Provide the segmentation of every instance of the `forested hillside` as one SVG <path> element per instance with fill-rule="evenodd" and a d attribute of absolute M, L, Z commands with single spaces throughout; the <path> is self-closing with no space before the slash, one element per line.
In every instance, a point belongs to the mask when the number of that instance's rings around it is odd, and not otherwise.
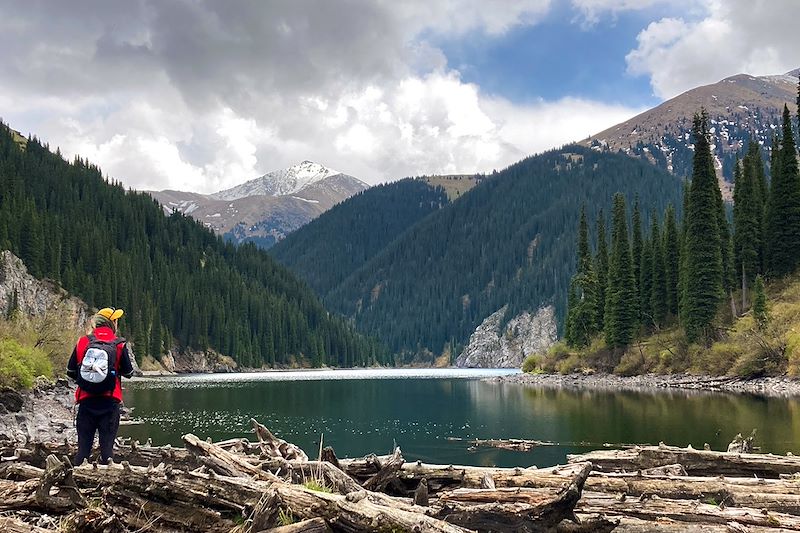
<path fill-rule="evenodd" d="M 574 269 L 575 219 L 583 203 L 603 202 L 618 190 L 625 191 L 631 201 L 636 194 L 649 205 L 680 204 L 680 180 L 648 164 L 622 155 L 595 152 L 585 148 L 573 146 L 525 159 L 486 180 L 454 202 L 420 220 L 323 296 L 328 307 L 354 319 L 360 331 L 379 337 L 408 359 L 427 353 L 457 352 L 481 320 L 510 303 L 507 319 L 524 309 L 535 309 L 546 302 L 555 304 L 560 321 L 564 317 L 569 282 Z M 304 263 L 317 265 L 317 270 L 332 269 L 338 273 L 346 271 L 325 253 L 318 253 L 323 243 L 310 239 L 303 245 Z M 304 228 L 308 235 L 329 236 L 336 228 L 321 228 L 329 219 L 323 217 Z M 367 239 L 372 227 L 365 225 L 359 229 Z M 338 206 L 343 212 L 353 199 Z M 344 239 L 354 230 L 340 231 Z M 348 262 L 346 267 L 358 267 L 359 262 Z M 283 246 L 292 245 L 292 236 Z"/>
<path fill-rule="evenodd" d="M 792 115 L 784 105 L 781 130 L 767 155 L 756 140 L 749 142 L 734 165 L 733 224 L 728 219 L 714 168 L 708 117 L 704 111 L 694 116 L 692 138 L 694 149 L 691 182 L 687 183 L 682 221 L 669 209 L 664 215 L 663 231 L 654 216 L 650 231 L 643 234 L 636 206 L 632 239 L 628 238 L 625 200 L 616 194 L 610 252 L 599 246 L 593 254 L 585 215 L 579 221 L 577 270 L 571 286 L 565 339 L 569 349 L 556 348 L 546 357 L 531 357 L 525 369 L 568 372 L 581 367 L 615 371 L 619 373 L 676 372 L 731 373 L 747 377 L 769 374 L 800 374 L 798 331 L 798 272 L 800 261 L 800 175 Z"/>
<path fill-rule="evenodd" d="M 95 307 L 112 305 L 126 309 L 122 332 L 135 341 L 137 356 L 159 355 L 169 348 L 213 349 L 231 356 L 242 366 L 280 365 L 305 360 L 316 365 L 352 366 L 384 361 L 385 355 L 376 344 L 357 334 L 342 320 L 330 317 L 312 291 L 281 265 L 253 245 L 228 245 L 199 223 L 177 212 L 167 217 L 150 195 L 126 190 L 119 184 L 107 182 L 97 167 L 79 159 L 70 163 L 35 139 L 19 144 L 7 125 L 0 128 L 0 248 L 9 249 L 22 258 L 34 276 L 51 278 Z"/>
<path fill-rule="evenodd" d="M 317 220 L 297 230 L 270 250 L 271 254 L 310 284 L 319 294 L 324 296 L 406 230 L 432 212 L 447 204 L 449 199 L 442 187 L 432 187 L 422 180 L 406 179 L 392 183 L 376 186 L 358 194 L 321 215 Z"/>

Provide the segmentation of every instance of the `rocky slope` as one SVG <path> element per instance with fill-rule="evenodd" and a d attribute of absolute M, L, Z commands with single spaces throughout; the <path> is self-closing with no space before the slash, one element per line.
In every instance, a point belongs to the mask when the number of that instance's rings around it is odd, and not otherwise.
<path fill-rule="evenodd" d="M 514 318 L 501 328 L 504 317 L 507 311 L 507 305 L 485 319 L 470 337 L 468 344 L 456 360 L 456 366 L 476 368 L 520 368 L 525 357 L 535 353 L 543 353 L 557 341 L 557 326 L 555 316 L 555 309 L 551 306 L 542 307 L 534 314 L 525 312 Z"/>
<path fill-rule="evenodd" d="M 12 310 L 16 309 L 28 316 L 35 317 L 42 317 L 50 313 L 58 313 L 61 321 L 66 321 L 77 333 L 84 330 L 91 314 L 87 306 L 82 300 L 70 295 L 56 284 L 46 280 L 39 280 L 30 275 L 22 260 L 6 249 L 0 252 L 0 316 L 7 316 Z"/>
<path fill-rule="evenodd" d="M 588 138 L 582 144 L 601 150 L 621 151 L 630 155 L 643 158 L 679 176 L 687 176 L 691 174 L 692 144 L 690 133 L 693 115 L 703 107 L 709 115 L 716 166 L 725 193 L 730 193 L 730 184 L 733 180 L 733 166 L 737 155 L 750 137 L 766 147 L 771 147 L 773 134 L 780 125 L 783 107 L 786 103 L 793 113 L 796 107 L 798 75 L 800 69 L 781 75 L 756 77 L 742 74 L 727 78 L 717 83 L 692 89 L 626 121 Z"/>
<path fill-rule="evenodd" d="M 169 212 L 175 210 L 195 218 L 216 232 L 236 242 L 251 241 L 267 249 L 291 232 L 299 228 L 340 202 L 367 188 L 366 184 L 356 178 L 309 161 L 305 161 L 289 168 L 275 171 L 232 188 L 207 195 L 189 192 L 169 190 L 149 192 Z"/>

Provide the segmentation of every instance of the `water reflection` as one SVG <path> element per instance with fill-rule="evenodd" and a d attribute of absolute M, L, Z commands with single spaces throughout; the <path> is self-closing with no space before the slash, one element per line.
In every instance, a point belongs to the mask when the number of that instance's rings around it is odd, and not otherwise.
<path fill-rule="evenodd" d="M 512 466 L 534 464 L 542 466 L 563 462 L 566 455 L 611 444 L 663 442 L 700 447 L 706 442 L 716 449 L 723 448 L 735 433 L 758 429 L 758 441 L 766 452 L 797 452 L 800 435 L 797 401 L 724 394 L 658 391 L 654 393 L 562 390 L 483 381 L 466 377 L 382 377 L 378 379 L 321 379 L 239 380 L 208 383 L 205 377 L 131 382 L 125 396 L 145 424 L 123 428 L 124 434 L 143 440 L 151 436 L 156 443 L 179 444 L 181 435 L 189 432 L 218 439 L 249 435 L 248 418 L 257 418 L 283 438 L 295 442 L 309 452 L 317 448 L 320 436 L 342 456 L 357 456 L 372 452 L 389 453 L 394 443 L 401 445 L 408 459 L 432 462 Z M 467 450 L 468 442 L 448 440 L 448 436 L 461 439 L 512 438 L 535 439 L 555 443 L 527 453 L 490 449 Z"/>

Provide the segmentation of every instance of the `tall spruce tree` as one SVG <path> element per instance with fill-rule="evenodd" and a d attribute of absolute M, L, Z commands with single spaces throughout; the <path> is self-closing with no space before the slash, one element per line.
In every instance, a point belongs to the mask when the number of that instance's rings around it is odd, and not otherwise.
<path fill-rule="evenodd" d="M 692 180 L 689 195 L 688 210 L 685 216 L 686 236 L 685 250 L 686 254 L 685 269 L 686 273 L 685 316 L 685 329 L 689 341 L 708 340 L 710 329 L 723 293 L 723 284 L 722 241 L 720 234 L 718 194 L 719 189 L 712 158 L 709 139 L 707 114 L 704 110 L 694 117 L 693 126 L 694 151 Z"/>
<path fill-rule="evenodd" d="M 633 262 L 628 238 L 627 217 L 625 199 L 621 192 L 614 195 L 612 222 L 612 239 L 606 295 L 605 322 L 604 332 L 607 345 L 612 348 L 617 348 L 626 346 L 631 342 L 638 323 L 638 304 L 634 287 Z"/>
<path fill-rule="evenodd" d="M 775 159 L 767 211 L 767 229 L 766 233 L 768 246 L 767 258 L 769 272 L 777 277 L 792 273 L 800 263 L 800 207 L 800 176 L 798 172 L 797 155 L 788 107 L 784 106 L 780 152 Z"/>
<path fill-rule="evenodd" d="M 665 212 L 664 245 L 665 286 L 667 309 L 668 314 L 677 317 L 679 309 L 679 300 L 678 296 L 679 292 L 680 246 L 680 239 L 674 207 L 670 204 Z"/>
<path fill-rule="evenodd" d="M 759 212 L 761 208 L 759 200 L 760 193 L 755 182 L 752 165 L 748 154 L 742 166 L 737 159 L 735 170 L 734 207 L 734 251 L 736 260 L 737 272 L 741 284 L 742 302 L 742 312 L 747 306 L 748 298 L 747 294 L 749 285 L 759 272 L 759 251 L 761 239 L 759 223 Z"/>
<path fill-rule="evenodd" d="M 599 332 L 604 329 L 604 321 L 607 281 L 609 256 L 608 252 L 604 212 L 600 208 L 596 224 L 597 238 L 597 251 L 594 262 L 594 268 L 597 279 L 597 301 L 598 305 L 597 312 L 598 322 L 597 327 Z"/>
<path fill-rule="evenodd" d="M 643 241 L 640 267 L 639 290 L 639 302 L 640 324 L 649 329 L 652 327 L 654 322 L 651 304 L 653 283 L 652 284 L 653 264 L 653 249 L 651 240 L 648 238 Z"/>
<path fill-rule="evenodd" d="M 755 280 L 754 286 L 753 307 L 753 316 L 756 322 L 758 329 L 762 329 L 768 324 L 768 314 L 766 296 L 762 275 L 758 275 Z"/>
<path fill-rule="evenodd" d="M 753 198 L 754 204 L 753 211 L 756 217 L 757 233 L 758 272 L 765 272 L 765 256 L 766 204 L 768 200 L 769 191 L 760 144 L 752 140 L 749 145 L 748 150 L 743 162 L 743 172 L 749 172 L 753 183 Z"/>
<path fill-rule="evenodd" d="M 639 297 L 639 287 L 641 272 L 641 267 L 643 246 L 642 225 L 640 208 L 638 196 L 634 200 L 632 219 L 632 259 L 633 263 L 634 289 L 637 300 Z M 640 305 L 637 314 L 641 317 L 642 310 Z"/>
<path fill-rule="evenodd" d="M 664 239 L 658 223 L 657 214 L 655 210 L 653 210 L 651 222 L 651 233 L 650 238 L 652 249 L 652 285 L 650 305 L 653 317 L 653 323 L 657 326 L 661 326 L 665 324 L 667 313 L 667 304 L 666 269 L 664 251 Z"/>
<path fill-rule="evenodd" d="M 597 332 L 597 313 L 598 309 L 597 296 L 597 281 L 593 270 L 591 253 L 589 241 L 589 231 L 585 207 L 581 211 L 578 235 L 578 250 L 576 272 L 571 281 L 568 302 L 569 306 L 567 320 L 566 341 L 572 346 L 580 347 L 588 345 L 591 339 Z"/>

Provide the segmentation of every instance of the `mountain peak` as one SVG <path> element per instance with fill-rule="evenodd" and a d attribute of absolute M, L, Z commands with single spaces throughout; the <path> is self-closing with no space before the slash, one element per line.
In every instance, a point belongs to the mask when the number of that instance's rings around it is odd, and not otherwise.
<path fill-rule="evenodd" d="M 250 196 L 260 195 L 273 196 L 283 196 L 295 194 L 309 185 L 322 181 L 332 176 L 341 174 L 340 172 L 329 168 L 321 164 L 309 160 L 305 160 L 297 164 L 284 169 L 274 171 L 229 189 L 210 194 L 212 198 L 223 200 L 233 200 Z"/>

